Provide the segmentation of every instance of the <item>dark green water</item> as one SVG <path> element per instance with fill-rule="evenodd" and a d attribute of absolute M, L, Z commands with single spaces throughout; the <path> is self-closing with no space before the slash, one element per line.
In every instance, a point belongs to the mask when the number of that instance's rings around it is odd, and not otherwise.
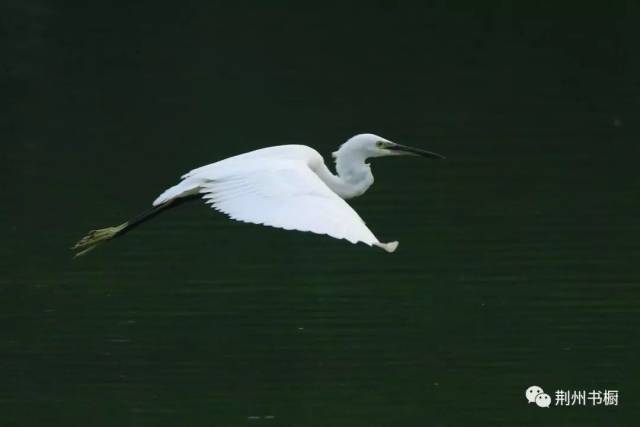
<path fill-rule="evenodd" d="M 3 72 L 2 159 L 4 189 L 0 291 L 0 426 L 80 425 L 181 426 L 637 425 L 639 412 L 640 238 L 638 191 L 639 7 L 631 2 L 577 8 L 433 3 L 419 8 L 389 4 L 318 9 L 295 4 L 285 6 L 138 3 L 123 8 L 31 0 L 8 2 Z M 437 163 L 415 158 L 374 160 L 375 186 L 352 204 L 381 239 L 401 241 L 395 255 L 318 236 L 231 222 L 200 204 L 186 205 L 77 261 L 66 249 L 88 229 L 115 224 L 147 208 L 153 198 L 191 168 L 255 148 L 294 142 L 312 145 L 326 157 L 349 136 L 364 131 L 445 154 L 449 160 Z M 538 408 L 525 402 L 524 390 L 535 383 L 551 394 L 558 390 L 620 390 L 619 406 Z"/>

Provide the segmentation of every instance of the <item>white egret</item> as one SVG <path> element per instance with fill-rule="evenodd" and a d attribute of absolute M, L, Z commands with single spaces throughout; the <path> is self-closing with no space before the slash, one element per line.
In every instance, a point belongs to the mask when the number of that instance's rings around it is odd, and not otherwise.
<path fill-rule="evenodd" d="M 373 184 L 374 179 L 367 159 L 386 156 L 415 155 L 436 159 L 444 159 L 439 154 L 394 143 L 375 134 L 360 134 L 348 139 L 333 155 L 336 165 L 336 176 L 331 172 L 318 152 L 310 147 L 302 145 L 287 145 L 264 148 L 225 159 L 193 170 L 184 175 L 179 183 L 160 194 L 153 203 L 154 208 L 134 219 L 117 226 L 91 231 L 71 249 L 78 251 L 76 256 L 83 255 L 102 243 L 122 235 L 166 209 L 176 206 L 186 200 L 201 197 L 216 210 L 220 211 L 235 220 L 286 229 L 313 232 L 356 243 L 360 242 L 392 252 L 398 247 L 398 241 L 383 243 L 379 241 L 356 212 L 344 200 L 362 195 Z"/>

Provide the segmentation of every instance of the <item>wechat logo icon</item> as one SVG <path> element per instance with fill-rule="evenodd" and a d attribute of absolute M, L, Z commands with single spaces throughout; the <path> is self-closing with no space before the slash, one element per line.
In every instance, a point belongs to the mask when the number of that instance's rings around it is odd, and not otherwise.
<path fill-rule="evenodd" d="M 534 403 L 539 407 L 544 408 L 549 408 L 551 404 L 551 398 L 548 394 L 544 393 L 542 388 L 534 385 L 527 388 L 525 392 L 525 396 L 529 404 Z"/>

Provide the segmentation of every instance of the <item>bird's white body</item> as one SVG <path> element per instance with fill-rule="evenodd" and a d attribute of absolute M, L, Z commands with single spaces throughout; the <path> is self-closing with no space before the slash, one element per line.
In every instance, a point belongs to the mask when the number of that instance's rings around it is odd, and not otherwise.
<path fill-rule="evenodd" d="M 374 181 L 368 164 L 363 171 L 353 171 L 350 175 L 354 185 L 348 185 L 332 174 L 325 164 L 323 158 L 316 150 L 304 145 L 284 145 L 265 148 L 238 155 L 192 170 L 183 176 L 181 182 L 162 193 L 152 204 L 157 206 L 173 199 L 201 193 L 206 202 L 235 220 L 271 226 L 291 230 L 307 231 L 347 240 L 352 243 L 362 242 L 368 245 L 376 245 L 392 252 L 397 246 L 397 242 L 381 243 L 369 229 L 361 218 L 343 199 L 360 196 Z"/>
<path fill-rule="evenodd" d="M 391 253 L 397 248 L 398 242 L 381 243 L 352 208 L 344 200 L 362 195 L 375 182 L 367 158 L 410 153 L 441 157 L 432 153 L 399 145 L 373 134 L 360 134 L 350 139 L 334 153 L 337 175 L 333 174 L 325 164 L 323 157 L 315 150 L 305 145 L 284 145 L 260 149 L 225 159 L 193 170 L 182 176 L 181 182 L 165 191 L 152 203 L 156 207 L 179 198 L 199 194 L 215 209 L 236 220 L 291 230 L 307 231 L 346 240 L 352 243 L 362 242 L 370 246 L 375 245 Z"/>
<path fill-rule="evenodd" d="M 375 236 L 360 217 L 344 200 L 362 195 L 373 184 L 374 180 L 367 158 L 408 154 L 434 158 L 444 158 L 438 154 L 397 144 L 373 134 L 360 134 L 351 138 L 334 153 L 337 176 L 331 172 L 318 152 L 305 145 L 287 145 L 264 148 L 225 159 L 193 170 L 182 176 L 181 182 L 163 192 L 153 203 L 153 209 L 117 226 L 91 230 L 71 248 L 77 251 L 76 257 L 86 254 L 105 242 L 122 235 L 166 209 L 176 206 L 175 201 L 186 197 L 200 194 L 213 208 L 236 220 L 291 230 L 307 231 L 346 240 L 352 243 L 362 242 L 370 246 L 377 246 L 389 252 L 397 250 L 398 242 L 381 243 Z"/>

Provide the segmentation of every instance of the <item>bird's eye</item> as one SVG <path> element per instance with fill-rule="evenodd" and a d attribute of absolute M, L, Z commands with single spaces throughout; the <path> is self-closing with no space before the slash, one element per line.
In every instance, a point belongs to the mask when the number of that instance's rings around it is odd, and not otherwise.
<path fill-rule="evenodd" d="M 379 141 L 376 143 L 376 147 L 379 148 L 383 148 L 385 147 L 385 143 L 383 141 Z"/>

